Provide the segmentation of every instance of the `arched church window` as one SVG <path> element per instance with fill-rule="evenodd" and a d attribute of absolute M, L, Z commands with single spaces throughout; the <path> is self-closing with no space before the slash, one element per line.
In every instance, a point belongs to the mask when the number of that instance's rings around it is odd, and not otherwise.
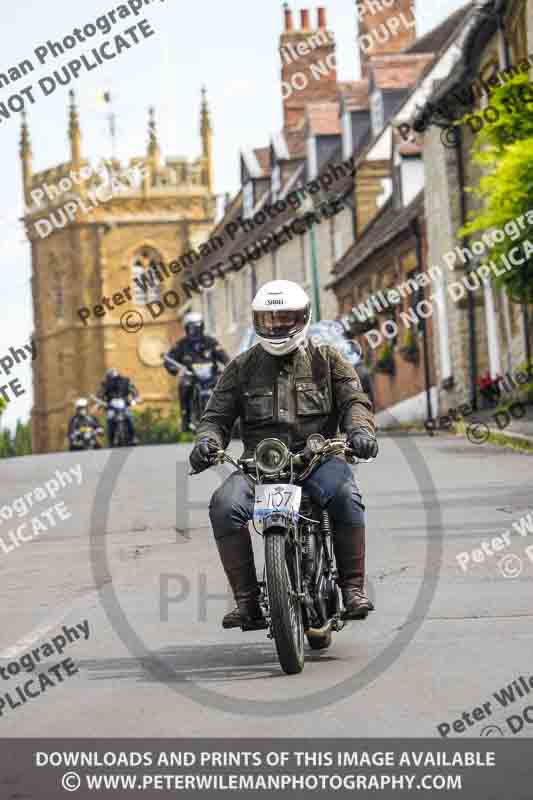
<path fill-rule="evenodd" d="M 145 247 L 141 249 L 134 258 L 132 270 L 133 276 L 133 292 L 134 302 L 138 305 L 145 305 L 149 302 L 160 300 L 160 286 L 161 280 L 164 280 L 164 273 L 157 268 L 162 264 L 162 258 L 154 249 Z"/>

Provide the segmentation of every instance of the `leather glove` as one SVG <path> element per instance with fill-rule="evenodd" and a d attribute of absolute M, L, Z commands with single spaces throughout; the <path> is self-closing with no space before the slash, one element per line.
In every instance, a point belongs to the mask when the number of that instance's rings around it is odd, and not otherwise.
<path fill-rule="evenodd" d="M 220 449 L 218 443 L 210 439 L 202 439 L 196 444 L 191 453 L 189 459 L 191 466 L 195 472 L 202 472 L 216 462 L 216 452 Z"/>
<path fill-rule="evenodd" d="M 364 429 L 355 429 L 348 434 L 348 443 L 353 450 L 356 456 L 361 459 L 366 459 L 375 458 L 378 454 L 378 443 L 376 437 L 368 431 Z"/>

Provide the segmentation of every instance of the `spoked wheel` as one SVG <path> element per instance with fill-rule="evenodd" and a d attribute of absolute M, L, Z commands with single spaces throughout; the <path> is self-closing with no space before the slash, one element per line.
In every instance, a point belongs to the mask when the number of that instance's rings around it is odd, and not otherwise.
<path fill-rule="evenodd" d="M 297 589 L 295 577 L 296 571 L 294 563 L 295 553 L 286 544 L 285 535 L 271 533 L 266 536 L 265 549 L 265 566 L 272 627 L 281 668 L 288 674 L 298 674 L 304 669 L 304 634 L 301 604 L 296 594 Z"/>

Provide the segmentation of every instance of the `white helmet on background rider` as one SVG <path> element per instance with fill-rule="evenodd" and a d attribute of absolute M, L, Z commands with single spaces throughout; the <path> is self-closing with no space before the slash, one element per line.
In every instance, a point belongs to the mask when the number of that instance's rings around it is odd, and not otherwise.
<path fill-rule="evenodd" d="M 276 356 L 283 356 L 295 350 L 305 342 L 311 321 L 311 305 L 308 295 L 299 285 L 293 282 L 284 280 L 275 280 L 264 285 L 257 293 L 252 304 L 253 322 L 258 341 L 266 352 Z"/>
<path fill-rule="evenodd" d="M 202 336 L 204 332 L 204 323 L 202 315 L 198 312 L 188 312 L 183 319 L 184 328 L 187 335 L 193 338 L 198 338 Z"/>
<path fill-rule="evenodd" d="M 76 401 L 75 405 L 76 413 L 87 413 L 88 409 L 88 401 L 84 398 L 80 398 Z"/>

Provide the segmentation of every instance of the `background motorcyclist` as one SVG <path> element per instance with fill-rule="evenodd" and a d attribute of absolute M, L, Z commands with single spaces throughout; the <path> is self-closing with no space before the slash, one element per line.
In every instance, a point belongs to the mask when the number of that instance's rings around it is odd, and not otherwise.
<path fill-rule="evenodd" d="M 106 371 L 105 377 L 97 396 L 107 404 L 109 404 L 111 400 L 119 398 L 124 400 L 128 407 L 126 411 L 126 422 L 129 441 L 134 444 L 136 443 L 132 414 L 129 405 L 139 397 L 138 390 L 128 377 L 121 375 L 116 368 L 111 368 Z M 114 415 L 109 413 L 108 408 L 107 424 L 109 445 L 112 446 L 114 440 L 115 426 Z"/>
<path fill-rule="evenodd" d="M 96 435 L 104 432 L 97 419 L 88 412 L 89 405 L 85 398 L 80 398 L 76 401 L 75 408 L 75 413 L 69 422 L 67 434 L 69 441 L 69 450 L 75 450 L 84 449 L 83 443 L 76 443 L 76 435 L 80 429 L 86 427 L 94 430 Z M 101 446 L 97 439 L 95 441 L 95 449 L 99 449 Z"/>
<path fill-rule="evenodd" d="M 177 342 L 167 355 L 172 359 L 185 367 L 187 372 L 182 373 L 179 383 L 179 395 L 182 417 L 182 431 L 186 433 L 190 429 L 192 391 L 193 381 L 189 370 L 193 364 L 212 364 L 215 384 L 219 373 L 219 364 L 226 365 L 230 359 L 215 338 L 205 335 L 203 318 L 199 312 L 188 312 L 184 318 L 184 325 L 186 336 Z M 177 375 L 178 369 L 172 364 L 164 361 L 164 366 L 170 374 Z"/>
<path fill-rule="evenodd" d="M 202 418 L 190 462 L 196 472 L 213 464 L 216 449 L 228 447 L 234 420 L 240 416 L 245 458 L 251 456 L 257 444 L 266 437 L 279 437 L 294 453 L 303 450 L 310 433 L 321 433 L 327 438 L 335 437 L 340 426 L 357 456 L 364 459 L 376 456 L 378 451 L 371 403 L 364 393 L 356 370 L 329 344 L 314 344 L 308 340 L 311 311 L 309 298 L 297 284 L 287 281 L 272 281 L 261 288 L 253 301 L 253 320 L 259 343 L 230 362 L 218 383 Z M 321 464 L 303 483 L 303 487 L 320 507 L 328 509 L 334 528 L 333 541 L 347 620 L 364 618 L 373 607 L 365 593 L 365 508 L 352 470 L 343 458 L 335 457 Z M 220 557 L 237 603 L 237 608 L 223 619 L 223 627 L 259 628 L 265 625 L 258 602 L 259 590 L 248 523 L 253 513 L 254 492 L 244 475 L 237 471 L 231 475 L 213 495 L 210 506 L 210 517 Z"/>

